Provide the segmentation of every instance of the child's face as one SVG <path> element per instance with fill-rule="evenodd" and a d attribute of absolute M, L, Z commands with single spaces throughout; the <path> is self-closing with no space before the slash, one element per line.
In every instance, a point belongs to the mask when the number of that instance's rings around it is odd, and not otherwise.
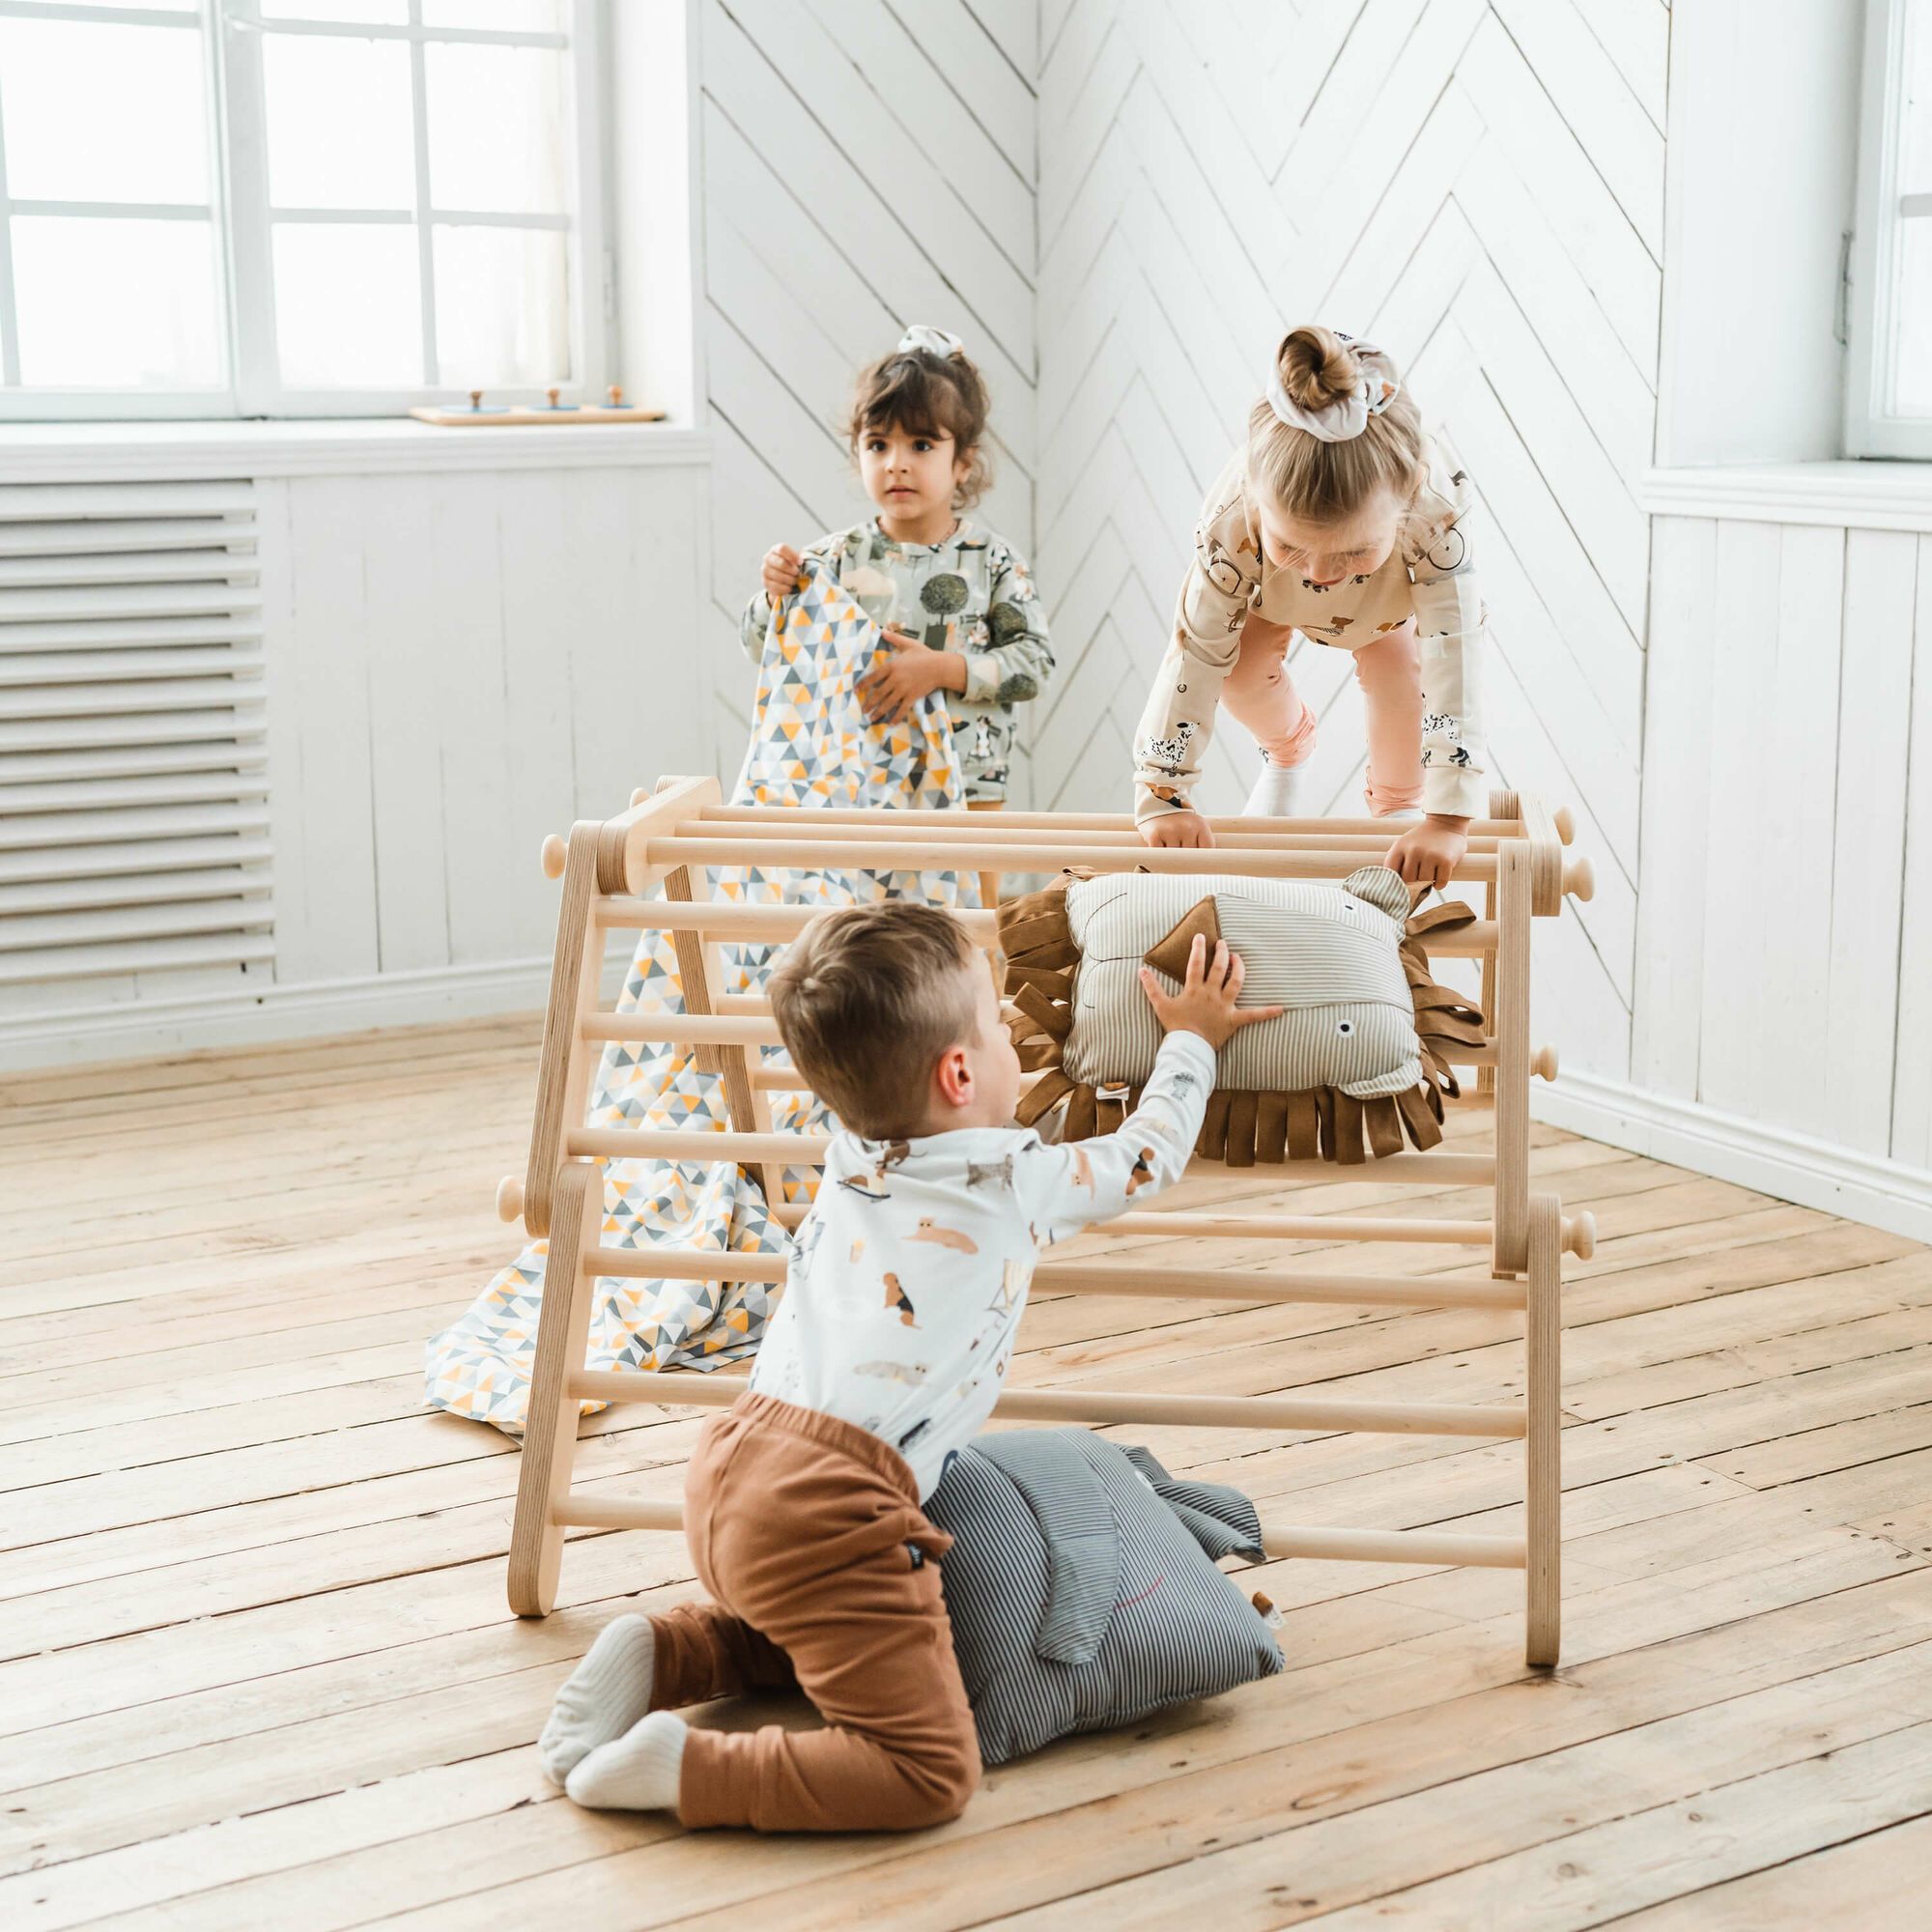
<path fill-rule="evenodd" d="M 1321 586 L 1378 570 L 1391 554 L 1401 526 L 1402 506 L 1392 493 L 1382 488 L 1353 516 L 1332 524 L 1319 525 L 1292 518 L 1279 504 L 1259 501 L 1256 511 L 1267 562 Z"/>
<path fill-rule="evenodd" d="M 943 1124 L 935 1129 L 1005 1126 L 1010 1122 L 1018 1100 L 1022 1074 L 1018 1057 L 1003 1020 L 989 961 L 983 960 L 978 973 L 977 1037 L 959 1042 L 943 1056 L 936 1078 Z"/>
<path fill-rule="evenodd" d="M 885 516 L 904 524 L 951 523 L 953 494 L 970 468 L 951 436 L 915 434 L 895 425 L 867 428 L 862 436 L 857 456 L 866 492 Z"/>

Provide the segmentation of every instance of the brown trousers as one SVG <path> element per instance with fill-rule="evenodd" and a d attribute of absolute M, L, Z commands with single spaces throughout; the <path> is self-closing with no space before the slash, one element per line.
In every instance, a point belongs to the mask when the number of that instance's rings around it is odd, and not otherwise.
<path fill-rule="evenodd" d="M 761 1831 L 908 1830 L 955 1818 L 980 1781 L 980 1753 L 942 1598 L 938 1561 L 952 1542 L 921 1513 L 909 1468 L 889 1445 L 855 1425 L 753 1393 L 704 1425 L 687 1474 L 685 1522 L 697 1576 L 714 1602 L 679 1606 L 656 1618 L 652 1708 L 674 1708 L 753 1689 L 798 1687 L 825 1719 L 824 1730 L 789 1731 L 776 1724 L 747 1734 L 693 1728 L 684 1747 L 677 1813 L 687 1827 L 749 1826 Z"/>

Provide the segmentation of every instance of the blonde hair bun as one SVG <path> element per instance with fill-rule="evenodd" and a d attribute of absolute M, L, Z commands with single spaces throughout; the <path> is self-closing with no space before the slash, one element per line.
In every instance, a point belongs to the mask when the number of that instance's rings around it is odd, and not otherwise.
<path fill-rule="evenodd" d="M 1277 353 L 1277 372 L 1284 391 L 1298 407 L 1311 412 L 1321 411 L 1354 394 L 1361 382 L 1361 368 L 1351 349 L 1332 330 L 1319 326 L 1302 326 L 1287 333 Z"/>

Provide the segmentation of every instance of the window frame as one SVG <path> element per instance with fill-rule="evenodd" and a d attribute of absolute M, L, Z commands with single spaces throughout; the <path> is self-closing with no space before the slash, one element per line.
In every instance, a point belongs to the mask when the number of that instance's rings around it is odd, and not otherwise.
<path fill-rule="evenodd" d="M 1901 194 L 1899 181 L 1907 0 L 1866 0 L 1854 226 L 1848 262 L 1849 302 L 1843 437 L 1846 457 L 1932 461 L 1932 415 L 1901 416 L 1886 408 L 1898 334 L 1898 242 L 1905 220 L 1932 220 L 1932 193 Z M 1932 17 L 1919 30 L 1932 32 Z"/>
<path fill-rule="evenodd" d="M 0 423 L 123 420 L 300 419 L 399 415 L 415 407 L 462 407 L 470 394 L 436 371 L 432 219 L 445 223 L 564 231 L 571 377 L 556 384 L 562 403 L 601 399 L 614 363 L 615 274 L 605 230 L 610 192 L 602 53 L 606 0 L 571 0 L 565 36 L 532 30 L 427 26 L 420 0 L 409 0 L 407 25 L 261 19 L 258 0 L 185 0 L 177 9 L 120 12 L 107 0 L 0 0 L 0 14 L 182 29 L 194 20 L 202 37 L 211 193 L 205 215 L 213 224 L 217 277 L 217 343 L 228 381 L 194 390 L 0 387 Z M 317 218 L 413 226 L 417 230 L 424 363 L 440 380 L 413 386 L 314 390 L 285 387 L 278 373 L 262 44 L 269 34 L 403 41 L 412 45 L 416 199 L 412 212 L 340 210 L 317 211 Z M 571 211 L 561 217 L 469 212 L 441 215 L 429 205 L 423 47 L 430 43 L 547 46 L 565 50 Z M 200 218 L 200 205 L 9 202 L 0 144 L 0 211 Z M 0 219 L 0 381 L 17 376 L 11 252 L 4 219 Z M 548 385 L 497 384 L 488 393 L 496 404 L 541 404 Z"/>

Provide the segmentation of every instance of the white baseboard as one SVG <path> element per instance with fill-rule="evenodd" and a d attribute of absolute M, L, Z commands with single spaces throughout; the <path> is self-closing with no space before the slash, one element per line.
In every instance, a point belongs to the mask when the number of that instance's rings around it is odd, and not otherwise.
<path fill-rule="evenodd" d="M 145 1058 L 200 1050 L 539 1009 L 545 1005 L 552 964 L 549 955 L 478 965 L 446 967 L 174 999 L 147 999 L 93 1009 L 72 1009 L 0 1022 L 0 1071 L 12 1072 L 126 1058 Z M 621 976 L 624 960 L 613 959 L 607 977 Z"/>
<path fill-rule="evenodd" d="M 1532 1112 L 1543 1121 L 1611 1145 L 1921 1241 L 1932 1241 L 1932 1174 L 1679 1099 L 1658 1095 L 1602 1076 L 1565 1069 L 1552 1087 L 1532 1081 Z"/>

